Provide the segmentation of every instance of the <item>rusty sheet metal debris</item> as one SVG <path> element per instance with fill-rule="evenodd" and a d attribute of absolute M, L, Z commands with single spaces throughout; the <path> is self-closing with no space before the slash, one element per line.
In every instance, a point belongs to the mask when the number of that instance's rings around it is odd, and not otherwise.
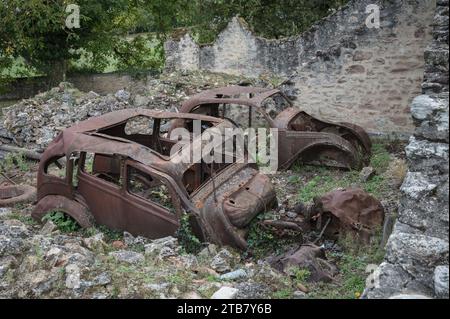
<path fill-rule="evenodd" d="M 291 274 L 296 269 L 304 269 L 309 271 L 308 281 L 312 282 L 316 282 L 320 281 L 325 282 L 331 282 L 337 273 L 336 267 L 327 260 L 324 250 L 320 247 L 310 243 L 299 246 L 299 248 L 291 250 L 281 255 L 274 258 L 270 262 L 275 268 L 282 271 L 287 274 Z"/>
<path fill-rule="evenodd" d="M 358 188 L 351 188 L 349 189 L 341 189 L 332 191 L 314 200 L 313 213 L 312 219 L 318 229 L 322 229 L 325 236 L 330 237 L 336 237 L 343 234 L 350 234 L 356 239 L 364 243 L 368 243 L 377 230 L 383 225 L 384 215 L 384 210 L 380 201 L 363 190 Z"/>
<path fill-rule="evenodd" d="M 337 123 L 318 119 L 297 108 L 280 90 L 255 87 L 231 86 L 204 91 L 193 96 L 182 104 L 180 111 L 186 113 L 203 114 L 216 117 L 226 118 L 237 125 L 245 128 L 262 126 L 278 129 L 278 161 L 280 169 L 287 169 L 299 160 L 304 163 L 323 165 L 345 168 L 359 168 L 368 162 L 371 151 L 371 141 L 364 129 L 354 124 L 343 122 Z M 180 121 L 173 121 L 172 130 L 180 125 Z"/>
<path fill-rule="evenodd" d="M 0 186 L 0 207 L 14 206 L 14 205 L 27 202 L 31 202 L 35 200 L 36 192 L 36 188 L 28 185 L 7 185 L 5 186 Z"/>
<path fill-rule="evenodd" d="M 31 215 L 39 221 L 49 211 L 60 210 L 73 217 L 81 226 L 88 227 L 95 221 L 113 229 L 128 231 L 132 234 L 156 238 L 175 234 L 179 227 L 182 215 L 187 213 L 195 235 L 201 239 L 222 245 L 230 245 L 243 249 L 247 248 L 246 235 L 249 222 L 258 214 L 272 207 L 276 202 L 275 191 L 268 177 L 259 173 L 255 167 L 245 163 L 229 163 L 209 164 L 204 162 L 176 161 L 170 153 L 171 148 L 177 141 L 168 138 L 163 129 L 168 121 L 175 121 L 189 129 L 193 120 L 199 120 L 206 124 L 204 132 L 214 127 L 223 134 L 225 128 L 234 126 L 229 121 L 203 115 L 175 113 L 142 109 L 127 109 L 113 112 L 83 121 L 61 132 L 43 153 L 40 161 L 37 180 L 38 202 Z M 153 125 L 135 133 L 127 133 L 127 126 L 133 119 L 143 117 L 152 121 Z M 51 164 L 59 165 L 59 159 L 64 159 L 65 167 L 61 174 L 52 174 Z M 199 151 L 193 140 L 200 137 L 193 136 L 191 143 L 187 147 L 192 153 Z"/>

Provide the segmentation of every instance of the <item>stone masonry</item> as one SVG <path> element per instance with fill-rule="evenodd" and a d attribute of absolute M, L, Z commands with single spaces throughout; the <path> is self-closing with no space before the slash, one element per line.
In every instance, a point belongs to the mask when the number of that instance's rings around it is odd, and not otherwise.
<path fill-rule="evenodd" d="M 448 29 L 449 25 L 449 0 L 438 0 L 433 23 L 433 40 L 425 51 L 425 66 L 424 81 L 422 85 L 423 94 L 415 97 L 411 105 L 411 112 L 416 128 L 406 149 L 409 170 L 401 188 L 402 196 L 397 219 L 393 232 L 388 241 L 384 260 L 369 278 L 364 296 L 368 298 L 391 298 L 400 295 L 408 297 L 420 295 L 437 298 L 449 298 L 449 138 L 449 95 L 448 91 L 449 61 Z"/>
<path fill-rule="evenodd" d="M 243 20 L 237 17 L 232 20 L 226 29 L 221 32 L 215 42 L 210 45 L 197 45 L 189 33 L 165 43 L 166 59 L 166 68 L 171 69 L 205 70 L 256 77 L 258 76 L 280 78 L 285 81 L 283 87 L 296 102 L 298 106 L 315 115 L 326 119 L 351 121 L 361 125 L 371 132 L 412 133 L 414 126 L 410 114 L 409 106 L 414 96 L 420 94 L 424 68 L 424 48 L 431 40 L 431 24 L 437 0 L 350 0 L 348 4 L 312 26 L 309 30 L 298 36 L 275 40 L 255 36 Z M 366 21 L 370 13 L 366 13 L 366 7 L 372 3 L 380 7 L 380 28 L 367 28 Z"/>

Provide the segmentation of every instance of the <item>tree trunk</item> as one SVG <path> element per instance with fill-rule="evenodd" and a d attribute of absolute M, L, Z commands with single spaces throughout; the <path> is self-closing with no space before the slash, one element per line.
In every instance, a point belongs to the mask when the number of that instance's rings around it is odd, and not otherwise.
<path fill-rule="evenodd" d="M 67 62 L 66 60 L 58 60 L 53 62 L 53 63 L 49 68 L 48 73 L 47 71 L 48 82 L 50 87 L 54 87 L 58 85 L 59 83 L 64 81 L 66 80 Z"/>

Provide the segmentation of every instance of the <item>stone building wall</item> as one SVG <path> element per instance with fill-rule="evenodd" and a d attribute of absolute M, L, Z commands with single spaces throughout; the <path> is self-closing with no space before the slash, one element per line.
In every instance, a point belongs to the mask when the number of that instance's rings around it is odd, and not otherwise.
<path fill-rule="evenodd" d="M 411 298 L 411 295 L 442 298 L 449 298 L 449 147 L 449 85 L 448 81 L 449 71 L 449 0 L 438 0 L 433 23 L 433 39 L 425 52 L 425 66 L 424 81 L 422 85 L 423 94 L 415 97 L 410 106 L 416 129 L 406 149 L 409 170 L 401 188 L 402 195 L 396 224 L 387 244 L 385 258 L 370 278 L 364 294 L 367 298 L 386 298 L 398 295 Z"/>
<path fill-rule="evenodd" d="M 184 69 L 195 70 L 200 69 L 254 77 L 261 76 L 269 76 L 281 77 L 287 81 L 284 87 L 296 101 L 298 106 L 315 115 L 334 120 L 349 120 L 363 126 L 371 132 L 399 132 L 408 134 L 412 132 L 414 127 L 411 119 L 409 107 L 413 97 L 420 94 L 424 68 L 424 48 L 431 39 L 431 24 L 437 0 L 350 0 L 348 4 L 316 24 L 299 36 L 275 40 L 270 40 L 255 36 L 241 18 L 235 17 L 212 45 L 199 46 L 188 33 L 179 39 L 167 41 L 165 45 L 167 70 Z M 380 8 L 380 28 L 367 28 L 366 21 L 368 14 L 365 10 L 369 4 L 377 4 Z"/>

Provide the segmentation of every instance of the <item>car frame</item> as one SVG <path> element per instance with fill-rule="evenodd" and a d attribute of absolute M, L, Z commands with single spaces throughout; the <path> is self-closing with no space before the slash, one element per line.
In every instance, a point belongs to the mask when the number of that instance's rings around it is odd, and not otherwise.
<path fill-rule="evenodd" d="M 199 114 L 217 117 L 224 117 L 219 115 L 221 105 L 234 105 L 245 106 L 249 108 L 248 126 L 251 127 L 252 112 L 258 113 L 266 120 L 267 126 L 278 130 L 278 169 L 288 169 L 299 160 L 306 163 L 353 169 L 358 169 L 367 164 L 371 154 L 371 141 L 368 135 L 362 127 L 351 123 L 343 122 L 336 123 L 319 119 L 294 106 L 293 102 L 281 91 L 277 89 L 243 86 L 230 86 L 203 91 L 191 97 L 182 104 L 179 112 Z M 281 97 L 288 106 L 274 117 L 268 114 L 262 105 L 264 101 L 275 96 Z M 181 124 L 174 120 L 172 130 Z M 230 116 L 225 118 L 238 125 Z"/>
<path fill-rule="evenodd" d="M 127 231 L 134 235 L 158 238 L 177 234 L 183 214 L 187 214 L 193 232 L 200 240 L 247 249 L 246 235 L 250 221 L 257 215 L 276 204 L 275 191 L 268 177 L 260 173 L 254 165 L 246 163 L 229 163 L 209 173 L 204 163 L 185 163 L 174 160 L 164 152 L 150 145 L 169 146 L 176 142 L 160 134 L 161 120 L 190 122 L 198 119 L 212 127 L 220 129 L 234 126 L 228 121 L 206 116 L 139 109 L 128 109 L 113 112 L 86 120 L 62 131 L 46 149 L 40 160 L 37 182 L 37 204 L 32 213 L 33 218 L 41 222 L 49 212 L 60 211 L 72 217 L 83 227 L 92 227 L 95 222 L 113 229 Z M 139 117 L 153 120 L 152 134 L 126 134 L 126 122 Z M 170 209 L 138 194 L 145 189 L 145 196 L 154 196 L 153 187 L 161 184 L 167 192 L 166 198 L 171 200 Z M 65 160 L 65 176 L 53 176 L 51 168 Z M 192 152 L 198 151 L 193 141 L 188 146 Z M 92 164 L 87 165 L 87 157 L 94 153 Z M 201 182 L 189 190 L 190 184 L 200 179 Z M 150 188 L 137 188 L 136 194 L 133 187 L 141 184 Z"/>

